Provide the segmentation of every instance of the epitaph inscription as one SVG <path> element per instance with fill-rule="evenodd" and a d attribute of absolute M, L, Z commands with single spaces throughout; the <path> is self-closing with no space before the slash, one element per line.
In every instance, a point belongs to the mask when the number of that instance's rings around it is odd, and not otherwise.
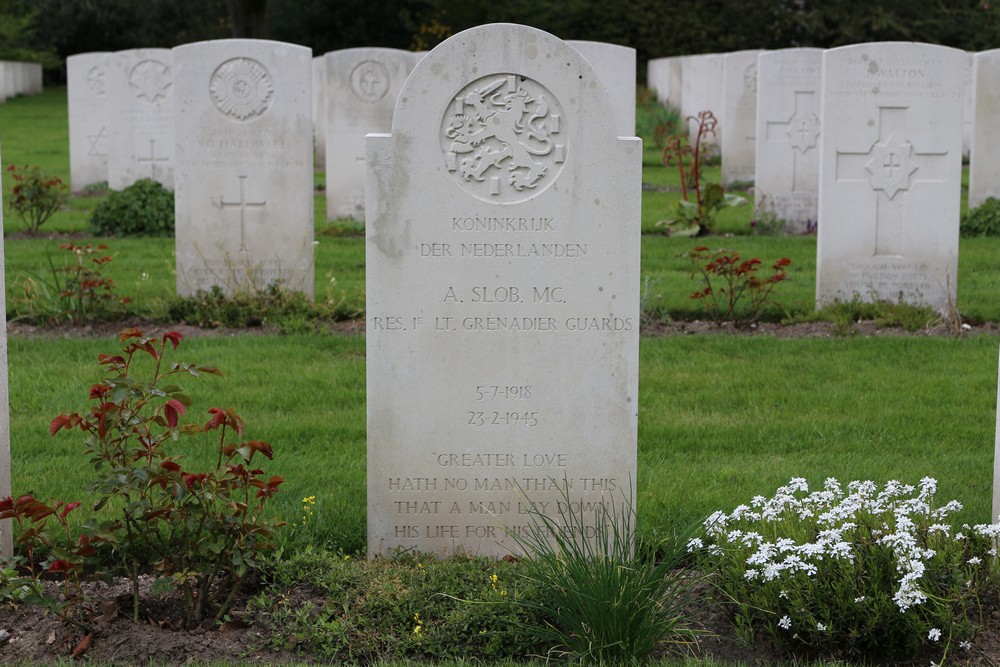
<path fill-rule="evenodd" d="M 457 182 L 469 193 L 484 201 L 505 202 L 523 201 L 545 190 L 558 176 L 566 157 L 564 117 L 558 102 L 541 84 L 522 76 L 510 74 L 485 77 L 471 83 L 455 96 L 442 122 L 442 141 L 447 167 Z"/>

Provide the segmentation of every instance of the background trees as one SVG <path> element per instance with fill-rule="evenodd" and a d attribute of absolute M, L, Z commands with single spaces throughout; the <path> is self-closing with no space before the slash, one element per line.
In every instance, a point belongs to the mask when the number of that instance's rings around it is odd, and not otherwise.
<path fill-rule="evenodd" d="M 0 0 L 0 60 L 32 56 L 45 62 L 50 80 L 61 76 L 59 62 L 74 53 L 141 47 L 167 47 L 198 40 L 236 36 L 269 38 L 308 45 L 317 53 L 358 46 L 428 49 L 455 32 L 486 22 L 527 23 L 567 39 L 607 41 L 636 47 L 639 64 L 651 58 L 680 54 L 798 46 L 830 47 L 866 41 L 895 40 L 939 43 L 972 51 L 1000 47 L 1000 2 L 996 9 L 985 0 L 691 0 L 377 0 L 35 0 Z"/>

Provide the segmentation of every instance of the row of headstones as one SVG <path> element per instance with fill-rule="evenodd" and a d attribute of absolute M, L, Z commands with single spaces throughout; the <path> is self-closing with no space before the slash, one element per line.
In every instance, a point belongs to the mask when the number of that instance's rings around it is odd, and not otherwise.
<path fill-rule="evenodd" d="M 723 54 L 706 54 L 649 60 L 647 81 L 660 101 L 676 107 L 684 119 L 708 108 L 722 117 L 717 139 L 723 157 L 722 172 L 723 186 L 752 181 L 757 184 L 756 204 L 775 213 L 789 223 L 789 232 L 805 232 L 816 219 L 815 188 L 803 187 L 816 184 L 815 167 L 804 155 L 817 139 L 822 49 L 800 48 L 772 52 L 752 50 Z M 964 157 L 970 158 L 969 207 L 974 208 L 990 197 L 1000 197 L 1000 168 L 991 157 L 1000 145 L 1000 49 L 968 54 L 963 72 L 964 92 L 962 137 Z M 779 164 L 782 148 L 768 145 L 773 142 L 794 144 L 805 172 L 794 189 L 780 175 L 767 168 Z M 787 127 L 788 118 L 795 118 L 798 125 L 794 132 Z M 777 186 L 768 185 L 772 179 L 777 179 Z"/>
<path fill-rule="evenodd" d="M 71 177 L 73 190 L 106 180 L 113 189 L 120 189 L 145 176 L 173 188 L 172 142 L 174 103 L 171 90 L 173 54 L 166 50 L 135 50 L 122 52 L 81 54 L 68 58 Z M 385 48 L 355 48 L 331 52 L 312 60 L 312 111 L 316 166 L 326 171 L 327 218 L 349 217 L 364 221 L 364 137 L 369 132 L 390 132 L 397 95 L 408 74 L 424 54 Z M 570 43 L 593 61 L 614 91 L 615 117 L 620 121 L 619 132 L 624 136 L 634 135 L 634 109 L 635 49 L 616 45 L 582 41 Z"/>
<path fill-rule="evenodd" d="M 964 112 L 970 98 L 966 91 L 966 71 L 973 71 L 976 95 L 970 183 L 970 206 L 997 190 L 997 168 L 989 159 L 1000 147 L 1000 50 L 971 55 L 957 49 L 917 43 L 869 43 L 827 50 L 797 49 L 677 58 L 650 62 L 649 82 L 665 100 L 689 116 L 703 109 L 719 108 L 723 181 L 754 181 L 758 220 L 771 216 L 785 221 L 788 231 L 802 232 L 818 224 L 817 305 L 856 297 L 930 305 L 944 314 L 955 308 Z"/>
<path fill-rule="evenodd" d="M 104 180 L 117 191 L 143 178 L 152 178 L 175 192 L 175 227 L 178 294 L 187 295 L 219 285 L 228 294 L 262 288 L 279 281 L 287 288 L 313 294 L 312 52 L 304 46 L 257 40 L 217 40 L 164 49 L 147 49 L 74 55 L 67 59 L 72 188 Z"/>
<path fill-rule="evenodd" d="M 19 96 L 29 96 L 38 95 L 43 92 L 43 68 L 41 63 L 17 61 L 0 61 L 0 104 L 7 99 Z"/>

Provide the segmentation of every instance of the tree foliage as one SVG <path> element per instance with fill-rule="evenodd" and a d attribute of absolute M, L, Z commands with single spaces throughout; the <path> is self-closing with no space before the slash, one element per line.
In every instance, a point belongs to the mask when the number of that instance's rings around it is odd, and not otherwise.
<path fill-rule="evenodd" d="M 1000 44 L 1000 3 L 995 9 L 985 0 L 883 0 L 876 3 L 853 0 L 639 0 L 407 0 L 169 0 L 0 0 L 0 58 L 24 49 L 37 54 L 58 54 L 59 59 L 75 53 L 145 47 L 169 47 L 200 40 L 235 36 L 266 37 L 310 46 L 316 55 L 342 48 L 376 46 L 424 50 L 465 29 L 488 22 L 520 23 L 543 29 L 565 39 L 605 41 L 635 47 L 640 68 L 650 58 L 684 54 L 809 46 L 825 48 L 868 41 L 915 41 L 942 44 L 973 51 L 988 49 Z"/>

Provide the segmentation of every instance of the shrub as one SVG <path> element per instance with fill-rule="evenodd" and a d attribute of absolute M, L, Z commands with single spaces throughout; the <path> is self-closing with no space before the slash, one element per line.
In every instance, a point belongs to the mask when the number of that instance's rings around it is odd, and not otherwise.
<path fill-rule="evenodd" d="M 92 233 L 99 235 L 128 236 L 153 236 L 168 237 L 174 234 L 174 195 L 159 183 L 150 179 L 142 179 L 120 191 L 114 191 L 100 204 L 93 211 L 90 222 Z"/>
<path fill-rule="evenodd" d="M 966 212 L 961 218 L 960 225 L 960 236 L 965 237 L 1000 237 L 1000 200 L 990 197 L 979 206 Z"/>
<path fill-rule="evenodd" d="M 321 328 L 325 322 L 342 321 L 355 318 L 358 314 L 357 309 L 349 304 L 343 294 L 334 290 L 336 281 L 332 277 L 327 284 L 327 295 L 312 302 L 303 292 L 288 289 L 279 283 L 273 283 L 261 290 L 247 290 L 228 295 L 217 285 L 208 290 L 198 290 L 194 296 L 173 298 L 168 307 L 168 317 L 172 320 L 209 328 L 221 327 L 242 328 L 269 324 L 284 332 L 313 332 Z"/>
<path fill-rule="evenodd" d="M 138 621 L 138 576 L 151 565 L 159 577 L 153 588 L 159 593 L 175 588 L 182 594 L 186 627 L 193 627 L 212 617 L 217 622 L 223 618 L 264 552 L 272 548 L 271 534 L 282 523 L 264 515 L 264 507 L 284 480 L 277 476 L 266 477 L 254 460 L 256 455 L 272 459 L 272 446 L 260 440 L 232 441 L 245 433 L 243 419 L 231 408 L 211 408 L 205 425 L 179 422 L 193 402 L 176 381 L 179 376 L 222 375 L 217 369 L 188 363 L 167 363 L 165 359 L 184 339 L 179 332 L 167 332 L 158 338 L 146 337 L 135 327 L 121 332 L 122 354 L 99 354 L 99 363 L 110 375 L 88 390 L 94 406 L 83 414 L 63 412 L 49 424 L 52 436 L 64 429 L 78 429 L 84 433 L 84 453 L 98 474 L 90 490 L 96 499 L 93 509 L 114 508 L 117 518 L 101 527 L 103 535 L 114 542 L 115 552 L 133 584 L 133 620 Z M 215 468 L 200 472 L 193 469 L 172 448 L 180 437 L 211 433 L 215 440 Z M 154 562 L 144 563 L 136 557 L 150 554 Z"/>
<path fill-rule="evenodd" d="M 77 325 L 87 322 L 115 319 L 123 314 L 119 307 L 130 304 L 131 298 L 117 295 L 114 281 L 102 273 L 112 257 L 104 252 L 109 248 L 105 245 L 62 243 L 58 248 L 66 253 L 62 266 L 57 266 L 51 255 L 47 255 L 49 266 L 48 277 L 32 271 L 22 283 L 23 295 L 19 300 L 17 319 L 28 319 L 43 324 L 59 324 L 67 321 Z"/>
<path fill-rule="evenodd" d="M 535 637 L 525 630 L 543 622 L 538 612 L 510 602 L 538 596 L 533 584 L 519 575 L 524 563 L 463 556 L 441 559 L 431 554 L 402 554 L 371 561 L 305 547 L 274 554 L 265 570 L 266 587 L 248 603 L 248 609 L 272 646 L 302 649 L 315 659 L 332 664 L 372 664 L 404 659 L 485 661 L 522 660 L 542 650 Z"/>
<path fill-rule="evenodd" d="M 956 500 L 938 506 L 935 501 L 936 480 L 924 478 L 917 488 L 890 480 L 881 490 L 872 481 L 853 481 L 845 493 L 837 479 L 826 479 L 823 490 L 810 493 L 806 480 L 796 477 L 769 499 L 759 496 L 728 514 L 718 511 L 705 521 L 707 539 L 696 538 L 689 543 L 704 567 L 714 574 L 725 599 L 730 600 L 737 628 L 746 636 L 759 631 L 791 654 L 880 661 L 889 658 L 913 658 L 922 648 L 946 653 L 952 642 L 968 645 L 981 621 L 983 597 L 995 590 L 997 569 L 996 542 L 1000 524 L 953 528 L 946 516 L 962 508 Z"/>
<path fill-rule="evenodd" d="M 25 166 L 19 169 L 16 165 L 10 165 L 8 168 L 14 183 L 8 199 L 8 206 L 25 224 L 29 232 L 35 232 L 68 200 L 68 190 L 60 178 L 46 175 L 39 166 Z"/>
<path fill-rule="evenodd" d="M 777 284 L 787 279 L 786 267 L 791 264 L 791 260 L 784 258 L 779 259 L 771 266 L 772 274 L 764 278 L 758 277 L 756 273 L 762 261 L 754 257 L 743 261 L 737 251 L 725 249 L 713 250 L 705 246 L 699 246 L 681 256 L 688 257 L 692 264 L 692 279 L 699 276 L 704 288 L 691 294 L 689 298 L 702 300 L 706 314 L 716 323 L 733 320 L 749 324 L 758 321 L 763 314 L 765 307 L 771 303 L 771 297 Z M 743 308 L 737 309 L 741 302 L 749 301 Z"/>

